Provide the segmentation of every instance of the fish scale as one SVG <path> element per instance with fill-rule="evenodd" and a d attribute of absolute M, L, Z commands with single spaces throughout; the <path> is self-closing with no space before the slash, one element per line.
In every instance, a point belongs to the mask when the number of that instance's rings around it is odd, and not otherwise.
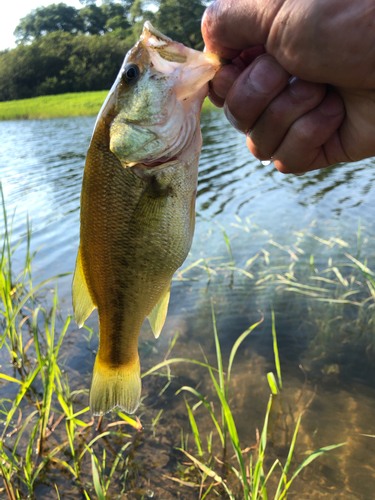
<path fill-rule="evenodd" d="M 93 413 L 101 415 L 118 406 L 131 414 L 138 407 L 141 391 L 140 366 L 138 352 L 138 337 L 144 319 L 148 316 L 154 335 L 158 337 L 165 321 L 168 306 L 172 276 L 185 260 L 190 249 L 195 226 L 195 201 L 201 138 L 199 126 L 200 109 L 208 88 L 207 82 L 221 65 L 217 57 L 195 51 L 173 41 L 156 31 L 150 24 L 146 23 L 140 41 L 127 55 L 119 74 L 99 114 L 86 159 L 81 196 L 81 222 L 80 243 L 73 283 L 73 303 L 77 324 L 81 327 L 94 308 L 98 308 L 99 326 L 99 347 L 94 367 L 90 396 L 90 406 Z M 129 74 L 137 81 L 128 82 L 127 70 L 131 66 Z M 151 152 L 154 162 L 146 164 Z M 150 143 L 149 139 L 151 135 L 158 139 Z M 194 85 L 186 78 L 190 74 Z M 159 50 L 154 49 L 155 39 Z M 159 97 L 152 101 L 149 96 Z"/>

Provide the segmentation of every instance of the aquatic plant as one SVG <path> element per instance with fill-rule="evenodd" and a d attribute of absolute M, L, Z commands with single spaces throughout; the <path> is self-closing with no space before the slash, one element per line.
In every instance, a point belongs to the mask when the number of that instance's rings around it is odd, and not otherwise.
<path fill-rule="evenodd" d="M 340 445 L 321 448 L 297 464 L 295 452 L 301 417 L 297 418 L 288 441 L 289 450 L 285 459 L 278 458 L 270 464 L 270 428 L 285 390 L 283 382 L 276 331 L 276 317 L 268 301 L 262 309 L 270 326 L 269 333 L 274 349 L 275 375 L 269 371 L 267 377 L 272 394 L 268 401 L 262 430 L 253 444 L 243 450 L 235 412 L 229 397 L 236 355 L 253 332 L 260 327 L 261 319 L 244 331 L 233 344 L 226 367 L 223 359 L 213 303 L 212 314 L 216 359 L 216 367 L 204 355 L 202 360 L 170 356 L 177 344 L 178 332 L 173 336 L 163 360 L 144 373 L 145 388 L 160 391 L 155 407 L 143 405 L 138 419 L 116 411 L 109 418 L 93 419 L 87 406 L 87 389 L 73 389 L 73 378 L 66 368 L 64 346 L 75 328 L 70 316 L 62 317 L 57 292 L 57 276 L 43 281 L 33 275 L 32 263 L 36 253 L 31 251 L 31 227 L 29 221 L 23 242 L 12 243 L 12 218 L 8 216 L 3 198 L 3 229 L 0 265 L 1 314 L 2 398 L 0 402 L 0 422 L 2 426 L 0 445 L 0 472 L 4 486 L 0 490 L 0 496 L 12 500 L 37 497 L 40 484 L 48 487 L 49 497 L 65 498 L 66 485 L 80 498 L 118 498 L 139 489 L 145 497 L 153 494 L 147 483 L 154 467 L 149 464 L 145 478 L 140 471 L 145 465 L 135 463 L 159 449 L 172 455 L 176 463 L 163 477 L 174 486 L 172 498 L 183 488 L 193 488 L 201 499 L 216 498 L 218 494 L 225 498 L 251 499 L 272 497 L 279 500 L 285 498 L 296 477 L 316 458 Z M 329 324 L 337 315 L 346 316 L 353 328 L 349 342 L 365 346 L 370 353 L 375 342 L 371 333 L 375 299 L 374 274 L 368 261 L 353 251 L 338 237 L 324 239 L 307 228 L 298 234 L 293 245 L 282 245 L 270 236 L 268 244 L 242 262 L 238 259 L 230 232 L 222 228 L 223 246 L 228 255 L 194 258 L 176 275 L 175 280 L 185 281 L 196 280 L 207 285 L 202 296 L 207 303 L 207 290 L 215 284 L 239 282 L 252 294 L 267 287 L 272 291 L 275 310 L 280 296 L 291 294 L 304 297 L 307 322 L 313 323 L 310 341 L 323 361 L 330 345 L 337 347 L 337 338 L 349 338 L 347 332 L 329 329 Z M 317 260 L 309 254 L 308 260 L 298 260 L 304 242 L 312 240 L 327 249 L 343 248 L 347 255 L 345 264 L 330 256 L 326 267 L 318 269 Z M 165 430 L 169 428 L 171 410 L 160 408 L 165 392 L 170 391 L 186 394 L 181 403 L 185 413 L 170 440 L 162 445 L 159 436 L 165 440 Z M 208 374 L 213 398 L 207 397 L 193 385 L 179 382 L 174 368 L 188 364 Z M 272 249 L 286 256 L 283 265 L 272 266 Z M 206 412 L 209 431 L 202 433 L 199 407 Z M 24 251 L 23 267 L 19 273 L 14 260 L 15 252 Z M 239 219 L 234 227 L 245 233 L 251 222 Z M 96 332 L 86 327 L 88 345 Z M 148 447 L 148 454 L 138 452 L 139 442 Z M 157 471 L 160 491 L 165 491 Z M 266 376 L 257 383 L 266 385 Z M 365 323 L 368 329 L 355 327 Z M 191 435 L 182 430 L 191 427 Z"/>
<path fill-rule="evenodd" d="M 261 323 L 263 319 L 249 327 L 236 341 L 232 348 L 226 373 L 224 371 L 220 344 L 216 324 L 213 302 L 212 303 L 212 314 L 219 382 L 215 376 L 212 369 L 206 360 L 213 385 L 221 407 L 221 426 L 210 404 L 202 394 L 190 386 L 184 386 L 177 393 L 184 391 L 191 393 L 202 402 L 210 415 L 220 439 L 224 454 L 224 462 L 219 460 L 212 452 L 212 432 L 207 444 L 207 454 L 203 453 L 204 444 L 201 439 L 193 412 L 185 398 L 185 402 L 199 457 L 198 459 L 187 451 L 187 441 L 182 440 L 180 449 L 201 472 L 201 491 L 207 476 L 212 479 L 201 498 L 205 498 L 211 490 L 220 486 L 230 500 L 235 500 L 236 496 L 229 486 L 226 478 L 214 469 L 218 467 L 223 467 L 237 478 L 241 486 L 241 497 L 245 500 L 268 499 L 267 489 L 269 478 L 281 469 L 281 476 L 273 500 L 281 500 L 286 497 L 288 490 L 299 473 L 314 460 L 324 453 L 340 447 L 347 443 L 342 443 L 325 447 L 311 453 L 296 469 L 288 481 L 288 476 L 302 415 L 298 419 L 291 442 L 286 462 L 283 466 L 280 460 L 276 459 L 266 474 L 264 469 L 265 465 L 268 428 L 268 423 L 273 401 L 274 395 L 270 396 L 268 403 L 262 432 L 255 446 L 242 450 L 233 414 L 230 408 L 228 399 L 231 371 L 236 353 L 241 344 L 252 331 Z M 272 329 L 274 345 L 275 364 L 279 382 L 279 389 L 282 389 L 281 373 L 277 345 L 274 315 L 272 310 Z M 226 437 L 228 433 L 237 461 L 238 468 L 233 466 L 227 456 L 227 448 Z M 278 393 L 276 378 L 272 376 L 270 386 L 273 394 Z M 247 466 L 245 462 L 245 453 L 250 452 L 250 458 Z M 216 494 L 223 498 L 223 492 L 216 491 Z M 201 461 L 206 457 L 206 462 Z"/>

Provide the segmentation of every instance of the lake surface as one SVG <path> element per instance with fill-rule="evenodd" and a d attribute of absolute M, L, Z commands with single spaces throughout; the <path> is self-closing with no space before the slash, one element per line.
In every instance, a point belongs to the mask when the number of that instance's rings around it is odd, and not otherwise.
<path fill-rule="evenodd" d="M 176 332 L 180 334 L 173 350 L 175 357 L 202 359 L 200 344 L 210 361 L 216 362 L 211 315 L 211 299 L 214 305 L 225 364 L 238 335 L 264 316 L 264 322 L 253 331 L 240 348 L 234 364 L 230 399 L 243 447 L 254 445 L 256 428 L 261 428 L 270 392 L 266 376 L 269 371 L 275 372 L 272 344 L 271 309 L 274 308 L 283 382 L 282 395 L 272 411 L 269 432 L 269 466 L 277 456 L 284 463 L 298 415 L 304 411 L 295 453 L 296 463 L 302 462 L 307 453 L 324 446 L 348 441 L 348 445 L 315 461 L 291 487 L 290 499 L 371 499 L 375 490 L 375 439 L 362 434 L 375 434 L 375 316 L 371 288 L 348 254 L 375 271 L 375 159 L 336 166 L 299 177 L 280 174 L 272 165 L 264 166 L 247 151 L 243 137 L 230 127 L 222 113 L 213 111 L 202 115 L 203 148 L 200 162 L 196 230 L 191 252 L 181 271 L 195 263 L 173 281 L 168 318 L 159 340 L 153 339 L 149 326 L 145 323 L 140 336 L 140 357 L 143 371 L 162 361 Z M 79 240 L 79 204 L 84 162 L 95 120 L 92 116 L 79 118 L 35 121 L 0 122 L 0 156 L 1 180 L 9 215 L 14 211 L 13 242 L 25 235 L 27 215 L 32 223 L 32 249 L 40 248 L 33 263 L 34 275 L 41 279 L 73 271 Z M 180 427 L 189 432 L 189 423 L 183 397 L 174 393 L 183 385 L 198 386 L 203 395 L 213 394 L 209 376 L 201 369 L 179 365 L 172 370 L 176 376 L 161 397 L 157 396 L 164 384 L 158 380 L 144 378 L 144 406 L 141 411 L 145 428 L 163 408 L 156 437 L 151 433 L 139 443 L 133 457 L 132 498 L 141 498 L 142 492 L 153 491 L 156 498 L 173 498 L 172 481 L 160 480 L 160 474 L 171 474 L 177 462 Z M 96 336 L 89 344 L 72 324 L 65 348 L 66 368 L 74 388 L 88 388 L 97 344 Z M 70 276 L 58 280 L 58 292 L 63 316 L 72 312 L 70 292 L 71 280 Z M 197 425 L 203 435 L 213 430 L 211 421 L 203 408 L 196 410 Z M 64 498 L 79 498 L 70 484 L 63 486 Z M 15 267 L 22 268 L 23 242 L 15 257 Z M 178 498 L 193 498 L 189 489 L 180 486 Z M 97 319 L 94 313 L 86 323 L 97 331 Z M 49 498 L 48 488 L 41 485 L 40 498 Z M 324 292 L 309 287 L 325 286 Z M 151 458 L 155 452 L 159 457 L 154 463 Z M 63 484 L 56 474 L 56 483 Z M 230 243 L 230 255 L 225 235 Z"/>

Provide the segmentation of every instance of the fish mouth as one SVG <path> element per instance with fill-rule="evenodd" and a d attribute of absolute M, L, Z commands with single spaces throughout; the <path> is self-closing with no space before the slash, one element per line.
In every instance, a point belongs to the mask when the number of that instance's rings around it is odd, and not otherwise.
<path fill-rule="evenodd" d="M 143 27 L 143 31 L 141 35 L 141 40 L 142 40 L 151 36 L 157 39 L 158 41 L 163 42 L 163 46 L 167 43 L 173 43 L 173 40 L 167 36 L 162 33 L 153 26 L 152 25 L 150 21 L 146 21 Z"/>
<path fill-rule="evenodd" d="M 210 80 L 212 79 L 219 68 L 223 66 L 223 60 L 219 58 L 216 54 L 209 53 L 205 53 L 189 48 L 178 42 L 176 42 L 161 33 L 151 25 L 150 21 L 146 21 L 140 39 L 140 43 L 144 49 L 144 57 L 148 57 L 153 68 L 157 72 L 173 79 L 177 98 L 182 101 L 195 94 Z"/>
<path fill-rule="evenodd" d="M 190 146 L 194 138 L 197 124 L 195 114 L 189 113 L 185 118 L 179 130 L 172 139 L 153 155 L 149 153 L 143 157 L 139 155 L 139 158 L 129 162 L 122 162 L 123 167 L 127 168 L 136 166 L 137 165 L 142 166 L 143 169 L 149 170 L 165 168 L 177 162 L 181 164 L 181 156 Z M 147 143 L 149 144 L 157 139 L 156 133 L 154 138 Z M 143 146 L 137 150 L 140 152 L 144 146 Z M 137 153 L 133 151 L 133 155 Z"/>
<path fill-rule="evenodd" d="M 158 159 L 152 159 L 148 160 L 148 159 L 142 161 L 141 164 L 148 170 L 150 170 L 156 168 L 169 166 L 169 164 L 174 163 L 179 160 L 178 159 L 177 157 L 168 158 L 164 157 L 162 157 Z"/>

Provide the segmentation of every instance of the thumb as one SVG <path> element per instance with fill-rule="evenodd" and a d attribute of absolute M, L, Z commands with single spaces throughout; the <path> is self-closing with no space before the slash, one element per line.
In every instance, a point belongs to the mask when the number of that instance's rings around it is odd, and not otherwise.
<path fill-rule="evenodd" d="M 233 1 L 223 0 L 217 0 L 208 7 L 204 13 L 202 21 L 202 33 L 207 51 L 216 53 L 224 58 L 233 59 L 239 55 L 245 49 L 259 45 L 265 45 L 274 19 L 282 6 L 285 0 L 274 0 L 270 2 L 263 0 L 237 0 Z"/>

